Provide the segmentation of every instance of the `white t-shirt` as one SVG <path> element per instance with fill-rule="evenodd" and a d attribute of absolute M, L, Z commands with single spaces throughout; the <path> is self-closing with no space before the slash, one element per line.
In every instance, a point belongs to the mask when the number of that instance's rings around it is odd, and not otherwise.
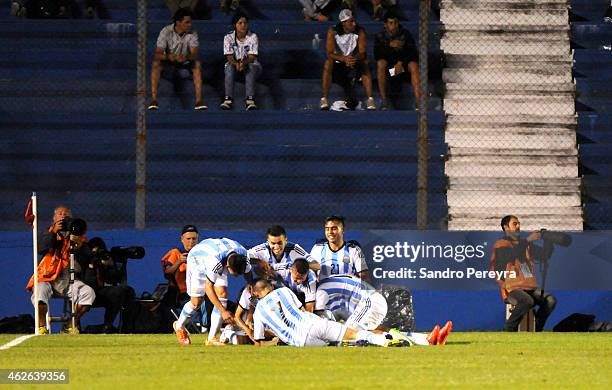
<path fill-rule="evenodd" d="M 244 40 L 242 41 L 236 39 L 236 35 L 235 30 L 225 35 L 223 45 L 224 55 L 234 55 L 234 57 L 238 62 L 249 55 L 249 54 L 258 55 L 258 38 L 256 34 L 252 32 L 248 31 Z"/>

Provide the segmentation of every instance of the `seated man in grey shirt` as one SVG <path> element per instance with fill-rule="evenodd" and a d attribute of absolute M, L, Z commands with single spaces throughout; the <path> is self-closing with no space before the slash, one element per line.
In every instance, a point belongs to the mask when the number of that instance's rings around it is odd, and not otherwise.
<path fill-rule="evenodd" d="M 158 89 L 160 74 L 165 78 L 173 81 L 174 85 L 188 78 L 193 78 L 195 90 L 195 110 L 203 110 L 208 108 L 202 101 L 202 79 L 201 64 L 198 59 L 199 45 L 197 32 L 191 30 L 192 12 L 186 8 L 180 8 L 174 15 L 174 23 L 163 28 L 158 37 L 151 72 L 151 94 L 152 99 L 148 107 L 149 111 L 159 109 L 158 98 Z"/>

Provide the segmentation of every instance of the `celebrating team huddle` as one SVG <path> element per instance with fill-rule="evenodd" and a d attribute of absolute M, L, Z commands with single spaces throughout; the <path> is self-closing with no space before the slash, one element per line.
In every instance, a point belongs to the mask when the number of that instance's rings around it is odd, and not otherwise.
<path fill-rule="evenodd" d="M 309 346 L 342 345 L 397 347 L 416 345 L 444 345 L 452 329 L 452 322 L 448 321 L 443 327 L 436 326 L 429 334 L 405 332 L 385 327 L 383 321 L 387 314 L 387 302 L 384 296 L 371 285 L 365 257 L 358 243 L 354 241 L 344 242 L 344 221 L 342 217 L 330 216 L 325 221 L 325 239 L 318 241 L 309 253 L 297 244 L 288 242 L 285 230 L 279 225 L 269 227 L 267 241 L 248 250 L 236 241 L 226 238 L 204 240 L 192 248 L 187 257 L 187 289 L 190 299 L 184 306 L 178 319 L 173 326 L 180 344 L 190 344 L 191 340 L 185 326 L 200 308 L 206 295 L 214 306 L 211 316 L 207 345 L 250 344 L 261 346 L 284 344 L 298 347 Z M 243 275 L 247 283 L 240 295 L 236 311 L 232 314 L 227 308 L 228 275 Z M 258 278 L 253 280 L 252 271 Z"/>

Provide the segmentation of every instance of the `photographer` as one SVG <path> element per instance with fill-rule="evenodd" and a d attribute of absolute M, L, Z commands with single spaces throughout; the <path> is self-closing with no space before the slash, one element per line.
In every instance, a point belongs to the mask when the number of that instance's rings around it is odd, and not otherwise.
<path fill-rule="evenodd" d="M 88 243 L 91 253 L 90 261 L 85 271 L 83 280 L 96 292 L 96 298 L 93 303 L 93 307 L 105 307 L 104 324 L 101 333 L 116 333 L 117 331 L 113 324 L 117 315 L 121 309 L 126 307 L 128 302 L 135 297 L 135 293 L 133 289 L 125 284 L 125 268 L 126 264 L 125 259 L 117 259 L 113 255 L 113 251 L 109 252 L 103 239 L 99 237 L 94 237 Z"/>
<path fill-rule="evenodd" d="M 553 296 L 539 288 L 535 273 L 534 260 L 546 261 L 550 258 L 553 248 L 552 243 L 545 240 L 544 247 L 537 246 L 532 242 L 543 238 L 541 231 L 534 231 L 525 239 L 520 237 L 520 222 L 516 216 L 508 215 L 501 219 L 501 226 L 506 236 L 495 243 L 490 263 L 491 270 L 506 272 L 497 282 L 499 284 L 504 302 L 514 306 L 510 316 L 505 322 L 505 331 L 517 331 L 522 318 L 535 305 L 540 306 L 535 315 L 536 319 L 536 331 L 542 331 L 546 320 L 555 308 L 556 300 Z"/>
<path fill-rule="evenodd" d="M 94 290 L 79 280 L 82 271 L 87 265 L 90 255 L 89 249 L 86 244 L 86 222 L 80 219 L 71 219 L 71 210 L 64 206 L 57 206 L 54 212 L 53 223 L 49 228 L 47 233 L 42 236 L 40 240 L 41 244 L 39 253 L 43 256 L 38 265 L 38 286 L 39 292 L 38 303 L 32 294 L 32 303 L 39 306 L 38 333 L 43 334 L 48 333 L 45 320 L 48 308 L 49 300 L 52 296 L 68 297 L 77 305 L 73 314 L 78 328 L 67 330 L 71 333 L 78 333 L 79 320 L 89 309 L 95 298 Z M 70 284 L 70 252 L 75 254 L 75 278 L 74 283 Z M 26 289 L 33 291 L 33 275 L 27 284 Z"/>

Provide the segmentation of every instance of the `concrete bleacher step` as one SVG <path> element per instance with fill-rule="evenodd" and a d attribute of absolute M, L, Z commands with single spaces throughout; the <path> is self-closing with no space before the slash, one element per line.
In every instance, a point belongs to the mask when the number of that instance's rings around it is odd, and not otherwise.
<path fill-rule="evenodd" d="M 582 208 L 576 207 L 577 208 L 568 208 L 566 212 L 561 214 L 548 216 L 529 214 L 529 209 L 521 213 L 517 208 L 508 208 L 506 213 L 479 217 L 463 217 L 454 215 L 449 212 L 448 230 L 457 231 L 471 231 L 475 230 L 486 231 L 501 231 L 500 221 L 502 217 L 508 214 L 514 214 L 520 217 L 521 223 L 521 230 L 527 232 L 538 230 L 543 228 L 548 230 L 557 231 L 582 231 L 584 227 L 582 214 L 578 215 L 574 215 L 573 209 L 581 212 Z"/>
<path fill-rule="evenodd" d="M 449 147 L 476 147 L 493 148 L 502 146 L 509 149 L 539 149 L 550 148 L 557 149 L 570 148 L 576 146 L 576 134 L 574 130 L 569 129 L 553 129 L 529 128 L 517 127 L 513 128 L 509 127 L 496 129 L 482 128 L 477 130 L 467 129 L 454 129 L 447 125 L 445 133 L 445 139 Z"/>
<path fill-rule="evenodd" d="M 447 201 L 450 207 L 469 207 L 475 205 L 491 205 L 502 204 L 508 207 L 545 207 L 552 205 L 559 207 L 577 207 L 581 205 L 580 178 L 563 179 L 555 178 L 509 178 L 497 177 L 491 178 L 475 177 L 459 178 L 451 177 L 449 181 L 449 188 L 447 192 Z M 512 187 L 512 191 L 507 190 Z"/>
<path fill-rule="evenodd" d="M 482 36 L 473 36 L 475 37 L 455 38 L 450 37 L 441 41 L 440 49 L 447 53 L 451 54 L 474 55 L 563 55 L 570 53 L 570 45 L 569 38 L 546 39 L 547 44 L 543 46 L 544 37 L 535 37 L 528 39 L 516 41 L 510 37 L 506 40 L 501 40 L 495 37 L 488 39 Z"/>
<path fill-rule="evenodd" d="M 571 31 L 572 43 L 579 48 L 587 48 L 598 49 L 605 45 L 611 45 L 610 36 L 612 36 L 612 23 L 605 23 L 601 21 L 597 23 L 591 22 L 583 22 L 573 23 Z"/>
<path fill-rule="evenodd" d="M 546 84 L 541 85 L 531 84 L 512 85 L 506 84 L 477 84 L 447 83 L 444 104 L 444 110 L 451 115 L 542 115 L 571 115 L 575 113 L 574 96 L 574 85 L 570 83 L 554 84 L 550 85 Z"/>
<path fill-rule="evenodd" d="M 568 0 L 551 0 L 544 3 L 531 0 L 507 0 L 503 1 L 481 0 L 440 0 L 440 18 L 444 21 L 451 21 L 455 24 L 463 23 L 468 24 L 524 25 L 546 24 L 551 25 L 567 25 L 568 17 Z"/>
<path fill-rule="evenodd" d="M 503 64 L 492 64 L 486 67 L 471 68 L 445 68 L 443 71 L 443 80 L 448 83 L 469 83 L 482 84 L 494 82 L 508 84 L 527 84 L 525 83 L 555 84 L 567 82 L 572 80 L 572 70 L 569 64 L 563 67 L 547 68 L 542 68 L 544 63 L 534 64 L 529 66 L 513 65 L 507 66 Z"/>
<path fill-rule="evenodd" d="M 504 147 L 510 149 L 555 149 L 574 148 L 576 144 L 576 116 L 563 117 L 555 116 L 490 116 L 448 115 L 445 130 L 445 139 L 450 147 L 474 147 L 495 148 Z"/>
<path fill-rule="evenodd" d="M 499 176 L 506 177 L 573 178 L 578 176 L 578 166 L 577 149 L 573 148 L 553 150 L 539 149 L 535 150 L 527 149 L 495 149 L 473 148 L 450 148 L 445 167 L 445 172 L 451 179 L 455 177 L 495 177 Z"/>

